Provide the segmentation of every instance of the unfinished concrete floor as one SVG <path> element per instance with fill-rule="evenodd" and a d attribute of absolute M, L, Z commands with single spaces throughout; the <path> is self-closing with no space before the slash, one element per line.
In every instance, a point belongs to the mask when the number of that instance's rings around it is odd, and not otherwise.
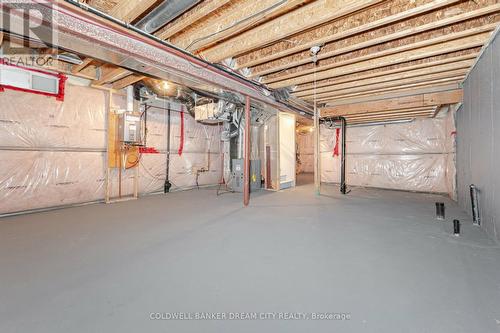
<path fill-rule="evenodd" d="M 363 189 L 355 189 L 347 196 L 338 195 L 336 187 L 324 187 L 324 195 L 316 197 L 311 184 L 276 193 L 264 192 L 252 195 L 251 207 L 242 208 L 241 194 L 226 194 L 217 198 L 214 190 L 194 190 L 110 205 L 95 205 L 0 219 L 0 332 L 328 332 L 498 332 L 500 328 L 500 249 L 450 201 L 434 195 Z M 230 313 L 239 312 L 335 312 L 350 313 L 350 320 L 150 320 L 150 313 L 191 312 Z M 444 200 L 448 206 L 446 222 L 435 221 L 435 200 Z M 453 217 L 463 222 L 463 234 L 459 239 L 451 235 Z"/>

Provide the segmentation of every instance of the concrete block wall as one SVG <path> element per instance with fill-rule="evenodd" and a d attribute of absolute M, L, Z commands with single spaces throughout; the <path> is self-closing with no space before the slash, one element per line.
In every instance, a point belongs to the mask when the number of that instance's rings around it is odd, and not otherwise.
<path fill-rule="evenodd" d="M 498 33 L 496 38 L 485 51 L 477 64 L 473 69 L 464 84 L 464 104 L 458 111 L 456 116 L 457 134 L 457 192 L 459 205 L 471 215 L 469 184 L 474 184 L 480 189 L 480 214 L 482 221 L 482 226 L 493 239 L 500 240 L 500 176 L 499 172 L 500 162 L 500 38 Z"/>

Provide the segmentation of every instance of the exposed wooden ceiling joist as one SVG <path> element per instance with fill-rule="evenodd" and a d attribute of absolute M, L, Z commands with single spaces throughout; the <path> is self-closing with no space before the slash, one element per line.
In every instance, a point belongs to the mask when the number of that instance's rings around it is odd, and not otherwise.
<path fill-rule="evenodd" d="M 459 103 L 463 101 L 463 93 L 462 89 L 457 89 L 455 90 L 433 93 L 415 94 L 415 95 L 400 97 L 395 97 L 366 102 L 348 104 L 326 107 L 321 109 L 321 116 L 343 116 L 353 114 L 369 113 L 389 110 L 393 110 L 425 107 Z"/>
<path fill-rule="evenodd" d="M 322 101 L 328 106 L 333 106 L 374 101 L 397 98 L 419 94 L 426 94 L 435 93 L 458 90 L 461 90 L 461 83 L 455 83 L 451 82 L 451 83 L 436 84 L 432 85 L 417 87 L 390 90 L 388 91 L 375 92 L 365 95 L 341 98 L 336 97 L 329 100 Z"/>
<path fill-rule="evenodd" d="M 322 96 L 316 96 L 316 101 L 319 102 L 363 96 L 372 95 L 393 91 L 408 90 L 412 88 L 429 87 L 433 87 L 453 83 L 457 84 L 461 82 L 465 76 L 466 72 L 462 71 L 453 76 L 448 76 L 437 78 L 429 78 L 421 80 L 410 80 L 399 83 L 382 84 L 365 87 L 358 89 L 352 89 L 331 93 L 322 94 Z"/>
<path fill-rule="evenodd" d="M 454 34 L 412 44 L 389 50 L 382 51 L 377 53 L 337 63 L 321 66 L 316 69 L 307 70 L 263 80 L 263 82 L 274 88 L 286 87 L 328 78 L 362 71 L 391 65 L 453 52 L 456 51 L 482 46 L 489 37 L 491 31 L 495 28 L 489 25 L 478 29 L 473 29 Z"/>
<path fill-rule="evenodd" d="M 217 22 L 203 22 L 194 26 L 193 31 L 189 30 L 170 41 L 174 44 L 179 47 L 185 48 L 189 51 L 195 53 L 228 39 L 254 27 L 286 13 L 296 8 L 313 1 L 311 0 L 291 0 L 287 1 L 265 0 L 258 1 L 252 0 L 240 0 L 233 5 L 238 7 L 238 11 L 230 8 L 216 16 L 212 19 Z"/>
<path fill-rule="evenodd" d="M 168 39 L 184 30 L 205 17 L 213 13 L 217 10 L 231 2 L 231 0 L 210 0 L 206 1 L 180 16 L 179 18 L 168 24 L 156 33 L 157 37 L 163 39 Z"/>
<path fill-rule="evenodd" d="M 113 89 L 119 90 L 124 88 L 141 80 L 145 78 L 145 76 L 137 74 L 132 74 L 118 80 L 113 83 Z"/>
<path fill-rule="evenodd" d="M 317 58 L 319 60 L 328 58 L 380 44 L 428 31 L 473 18 L 484 15 L 485 12 L 491 12 L 500 11 L 500 4 L 496 5 L 452 17 L 411 28 L 391 34 L 385 35 L 362 42 L 353 44 L 348 46 L 323 53 L 320 52 Z M 295 67 L 312 62 L 311 56 L 302 59 L 288 62 L 284 64 L 278 64 L 264 70 L 253 72 L 249 77 L 255 77 L 262 76 L 289 68 Z"/>
<path fill-rule="evenodd" d="M 108 65 L 104 65 L 100 67 L 101 72 L 100 76 L 98 80 L 93 83 L 96 85 L 101 85 L 109 82 L 113 82 L 122 78 L 127 75 L 131 74 L 131 72 L 123 69 Z"/>
<path fill-rule="evenodd" d="M 81 64 L 73 66 L 72 70 L 72 74 L 75 74 L 79 72 L 89 65 L 93 60 L 92 58 L 88 57 L 86 58 L 85 58 Z"/>
<path fill-rule="evenodd" d="M 122 20 L 128 23 L 132 22 L 154 5 L 158 0 L 122 0 L 115 5 L 111 10 L 109 14 L 114 17 L 118 19 Z"/>
<path fill-rule="evenodd" d="M 457 87 L 472 65 L 474 59 L 500 21 L 500 3 L 495 0 L 275 0 L 207 0 L 198 4 L 159 30 L 155 35 L 213 62 L 218 62 L 230 58 L 236 59 L 236 69 L 250 66 L 250 78 L 259 78 L 260 82 L 272 89 L 292 87 L 296 90 L 291 95 L 307 101 L 314 99 L 332 106 L 370 101 L 374 103 L 383 98 L 399 99 L 412 94 L 424 95 Z M 115 5 L 105 6 L 108 13 L 129 23 L 146 12 L 159 0 L 121 1 Z M 123 69 L 114 69 L 101 66 L 102 74 L 96 84 L 114 83 L 113 87 L 120 88 L 138 81 L 144 77 Z M 317 67 L 313 65 L 309 48 L 322 44 L 322 50 L 318 54 Z"/>
<path fill-rule="evenodd" d="M 387 86 L 392 85 L 422 82 L 427 81 L 430 79 L 436 79 L 455 76 L 456 75 L 462 75 L 467 72 L 472 64 L 472 59 L 451 64 L 447 64 L 428 68 L 414 70 L 410 70 L 406 72 L 362 80 L 351 81 L 351 82 L 340 84 L 334 84 L 328 87 L 320 88 L 315 91 L 311 90 L 304 91 L 294 94 L 294 96 L 304 98 L 310 98 L 314 96 L 320 98 L 329 93 L 334 93 L 348 90 L 350 88 L 362 89 L 368 86 L 371 88 L 386 84 Z"/>
<path fill-rule="evenodd" d="M 328 35 L 328 36 L 316 39 L 303 44 L 288 48 L 280 52 L 277 52 L 268 56 L 260 57 L 258 59 L 240 64 L 238 64 L 236 68 L 254 67 L 254 66 L 265 63 L 297 53 L 307 50 L 316 45 L 321 45 L 352 36 L 366 31 L 371 30 L 418 15 L 441 8 L 460 1 L 462 0 L 446 0 L 448 1 L 437 0 L 425 5 L 410 9 L 410 10 L 383 18 L 379 20 L 365 24 L 362 24 L 354 28 Z"/>
<path fill-rule="evenodd" d="M 451 57 L 447 57 L 443 59 L 421 63 L 413 65 L 405 66 L 400 65 L 396 68 L 385 70 L 366 73 L 365 72 L 355 75 L 347 75 L 321 82 L 317 82 L 316 84 L 306 84 L 298 86 L 294 93 L 307 93 L 308 95 L 313 94 L 315 89 L 319 90 L 323 88 L 328 89 L 338 84 L 351 83 L 369 79 L 373 79 L 377 82 L 378 78 L 383 81 L 385 76 L 386 77 L 393 74 L 398 74 L 402 77 L 404 77 L 408 71 L 410 76 L 415 70 L 421 70 L 427 73 L 449 70 L 456 68 L 462 68 L 464 62 L 471 65 L 479 53 L 480 52 L 473 52 L 468 54 Z"/>
<path fill-rule="evenodd" d="M 219 62 L 225 59 L 251 51 L 293 35 L 355 12 L 381 2 L 382 0 L 317 0 L 312 3 L 298 9 L 271 21 L 258 26 L 251 30 L 245 32 L 227 42 L 216 46 L 200 53 L 202 57 L 214 62 Z"/>
<path fill-rule="evenodd" d="M 143 14 L 149 9 L 156 4 L 158 0 L 124 0 L 119 2 L 109 10 L 109 14 L 114 17 L 128 23 L 132 22 Z M 132 73 L 131 72 L 122 68 L 105 65 L 100 67 L 101 73 L 99 78 L 94 81 L 94 85 L 102 85 L 122 78 Z M 73 69 L 74 73 L 75 74 L 81 71 L 94 60 L 91 58 L 86 58 L 82 64 Z"/>

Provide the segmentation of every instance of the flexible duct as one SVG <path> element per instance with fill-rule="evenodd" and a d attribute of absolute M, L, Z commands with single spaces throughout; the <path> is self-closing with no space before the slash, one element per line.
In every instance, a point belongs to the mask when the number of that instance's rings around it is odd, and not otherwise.
<path fill-rule="evenodd" d="M 159 5 L 153 9 L 139 21 L 136 25 L 137 28 L 142 30 L 148 33 L 152 33 L 156 31 L 176 18 L 194 6 L 198 4 L 202 0 L 165 0 Z"/>
<path fill-rule="evenodd" d="M 183 87 L 174 83 L 156 79 L 151 78 L 147 78 L 143 80 L 143 84 L 159 97 L 164 98 L 172 98 L 177 100 L 186 106 L 186 108 L 190 115 L 194 117 L 195 98 L 194 97 L 195 94 L 188 88 Z"/>

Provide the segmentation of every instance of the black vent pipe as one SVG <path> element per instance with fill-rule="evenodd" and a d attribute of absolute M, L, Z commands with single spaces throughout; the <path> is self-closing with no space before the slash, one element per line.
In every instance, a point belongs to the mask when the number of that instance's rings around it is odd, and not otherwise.
<path fill-rule="evenodd" d="M 335 116 L 337 117 L 331 117 L 325 118 L 325 121 L 338 122 L 340 122 L 341 130 L 342 134 L 341 143 L 342 147 L 341 156 L 341 172 L 340 191 L 342 194 L 346 194 L 347 185 L 346 184 L 345 170 L 346 162 L 345 164 L 346 158 L 346 130 L 347 122 L 345 118 L 346 117 L 339 116 Z"/>

